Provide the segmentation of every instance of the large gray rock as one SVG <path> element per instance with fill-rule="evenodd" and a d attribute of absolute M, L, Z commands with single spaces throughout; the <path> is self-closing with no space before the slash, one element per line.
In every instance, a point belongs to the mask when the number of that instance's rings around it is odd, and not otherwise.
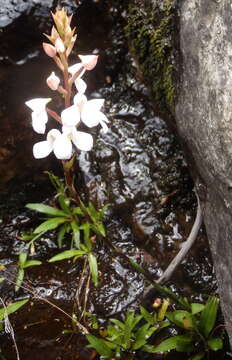
<path fill-rule="evenodd" d="M 195 181 L 200 182 L 200 195 L 204 209 L 204 218 L 214 262 L 225 320 L 227 324 L 232 324 L 232 267 L 230 263 L 232 256 L 231 227 L 232 221 L 232 121 L 232 47 L 231 38 L 232 24 L 231 20 L 232 6 L 232 0 L 143 0 L 129 0 L 129 19 L 127 29 L 128 38 L 131 51 L 135 58 L 139 74 L 151 90 L 151 97 L 156 110 L 160 112 L 165 119 L 169 120 L 177 131 L 181 138 L 188 158 L 189 167 Z M 232 343 L 232 328 L 227 328 Z"/>
<path fill-rule="evenodd" d="M 188 0 L 181 3 L 180 10 L 180 48 L 182 56 L 182 66 L 181 84 L 176 109 L 176 120 L 179 132 L 195 163 L 197 170 L 205 187 L 204 216 L 205 222 L 215 266 L 225 319 L 226 323 L 230 325 L 232 321 L 232 268 L 231 264 L 232 254 L 232 243 L 231 239 L 232 223 L 232 170 L 231 166 L 232 160 L 232 40 L 231 36 L 232 28 L 231 16 L 232 10 L 232 0 Z M 232 328 L 228 327 L 228 332 L 232 342 Z"/>

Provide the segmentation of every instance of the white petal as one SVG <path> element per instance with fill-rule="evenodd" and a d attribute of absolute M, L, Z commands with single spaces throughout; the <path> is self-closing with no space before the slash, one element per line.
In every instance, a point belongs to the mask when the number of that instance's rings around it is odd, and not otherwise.
<path fill-rule="evenodd" d="M 33 111 L 31 115 L 32 115 L 32 126 L 35 132 L 36 132 L 40 134 L 45 134 L 46 124 L 48 120 L 48 116 L 46 111 L 37 112 Z"/>
<path fill-rule="evenodd" d="M 72 134 L 72 140 L 76 147 L 81 150 L 86 151 L 88 151 L 92 149 L 93 145 L 93 139 L 92 135 L 89 134 L 84 132 L 78 131 L 73 131 Z"/>
<path fill-rule="evenodd" d="M 82 67 L 83 69 L 78 77 L 82 77 L 83 73 L 84 75 L 85 70 L 82 63 L 80 62 L 81 63 L 77 63 L 73 65 L 68 68 L 69 74 L 70 72 L 72 76 L 73 75 L 77 73 Z"/>
<path fill-rule="evenodd" d="M 98 55 L 78 55 L 81 60 L 83 65 L 87 70 L 91 70 L 96 66 L 98 58 Z"/>
<path fill-rule="evenodd" d="M 46 104 L 52 100 L 51 98 L 34 98 L 36 99 L 32 99 L 24 103 L 33 111 L 40 111 L 45 110 Z"/>
<path fill-rule="evenodd" d="M 40 159 L 45 157 L 49 155 L 52 152 L 53 148 L 52 144 L 50 142 L 46 141 L 42 141 L 37 143 L 33 146 L 33 154 L 36 159 Z"/>
<path fill-rule="evenodd" d="M 81 119 L 83 123 L 90 128 L 96 126 L 100 123 L 101 120 L 105 121 L 104 120 L 105 115 L 101 112 L 99 110 L 100 104 L 101 103 L 96 101 L 98 100 L 89 100 L 84 106 L 81 113 Z"/>
<path fill-rule="evenodd" d="M 74 96 L 73 100 L 75 105 L 77 105 L 79 107 L 80 111 L 87 102 L 87 98 L 84 94 L 80 93 L 78 93 Z"/>
<path fill-rule="evenodd" d="M 52 144 L 55 140 L 57 137 L 61 135 L 60 131 L 56 129 L 54 129 L 50 130 L 47 134 L 47 141 Z"/>
<path fill-rule="evenodd" d="M 75 105 L 73 105 L 69 107 L 62 111 L 61 116 L 62 124 L 66 126 L 76 126 L 80 121 L 80 113 L 78 107 Z"/>
<path fill-rule="evenodd" d="M 78 77 L 75 82 L 75 85 L 77 90 L 80 94 L 84 94 L 86 90 L 87 86 L 87 83 L 86 85 L 85 81 Z"/>
<path fill-rule="evenodd" d="M 94 109 L 99 111 L 102 107 L 104 105 L 104 101 L 106 100 L 103 99 L 92 99 L 94 100 L 89 100 L 88 102 L 88 106 L 90 106 Z"/>
<path fill-rule="evenodd" d="M 102 132 L 105 133 L 107 133 L 109 128 L 108 127 L 104 121 L 100 120 L 100 124 L 102 128 Z"/>
<path fill-rule="evenodd" d="M 56 138 L 53 144 L 53 150 L 56 157 L 61 160 L 67 160 L 71 158 L 72 154 L 72 144 L 71 142 L 65 134 L 62 134 Z"/>

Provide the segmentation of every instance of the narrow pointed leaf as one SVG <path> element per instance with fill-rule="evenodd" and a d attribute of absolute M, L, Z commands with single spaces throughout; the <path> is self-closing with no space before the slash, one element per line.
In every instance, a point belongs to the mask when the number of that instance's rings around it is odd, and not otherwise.
<path fill-rule="evenodd" d="M 24 265 L 23 267 L 24 269 L 32 266 L 37 266 L 42 264 L 42 262 L 37 260 L 28 260 Z"/>
<path fill-rule="evenodd" d="M 208 299 L 208 300 L 203 311 L 202 310 L 199 327 L 203 334 L 207 337 L 210 333 L 214 327 L 215 325 L 217 314 L 219 304 L 219 300 L 218 297 L 214 296 L 213 296 Z"/>
<path fill-rule="evenodd" d="M 104 356 L 108 358 L 109 358 L 112 356 L 112 352 L 110 348 L 107 346 L 107 342 L 105 340 L 101 339 L 89 334 L 90 335 L 86 335 L 87 338 L 90 344 L 88 347 L 91 347 L 95 349 L 99 355 Z"/>
<path fill-rule="evenodd" d="M 98 283 L 98 267 L 96 257 L 91 253 L 89 253 L 88 257 L 90 270 L 92 277 L 93 282 L 96 287 Z"/>
<path fill-rule="evenodd" d="M 205 307 L 205 305 L 198 303 L 191 303 L 191 309 L 192 315 L 194 315 L 202 311 L 203 311 L 203 310 Z"/>
<path fill-rule="evenodd" d="M 67 213 L 63 211 L 50 206 L 39 203 L 30 203 L 26 205 L 26 207 L 32 210 L 49 215 L 58 216 L 67 216 Z"/>
<path fill-rule="evenodd" d="M 63 223 L 67 221 L 67 218 L 57 217 L 55 217 L 48 220 L 47 220 L 38 226 L 34 231 L 35 234 L 38 234 L 42 232 L 52 230 L 56 228 Z"/>
<path fill-rule="evenodd" d="M 60 260 L 68 259 L 74 257 L 79 257 L 85 255 L 86 253 L 85 251 L 81 250 L 71 249 L 73 250 L 68 250 L 63 252 L 56 255 L 50 259 L 49 258 L 49 262 L 62 261 Z"/>
<path fill-rule="evenodd" d="M 0 311 L 0 321 L 1 321 L 5 318 L 6 314 L 6 312 L 8 316 L 16 311 L 30 300 L 28 299 L 24 299 L 26 300 L 21 300 L 13 303 L 9 305 L 5 308 L 1 308 Z"/>

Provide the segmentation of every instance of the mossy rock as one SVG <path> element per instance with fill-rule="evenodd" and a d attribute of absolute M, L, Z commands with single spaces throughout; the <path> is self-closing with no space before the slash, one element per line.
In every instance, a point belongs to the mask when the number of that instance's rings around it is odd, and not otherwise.
<path fill-rule="evenodd" d="M 144 0 L 142 3 L 141 0 L 131 0 L 129 7 L 128 25 L 126 27 L 126 31 L 131 52 L 136 61 L 143 80 L 151 91 L 152 99 L 158 113 L 165 118 L 173 119 L 175 103 L 175 82 L 174 82 L 176 71 L 175 61 L 176 47 L 176 42 L 178 30 L 178 21 L 176 0 Z"/>

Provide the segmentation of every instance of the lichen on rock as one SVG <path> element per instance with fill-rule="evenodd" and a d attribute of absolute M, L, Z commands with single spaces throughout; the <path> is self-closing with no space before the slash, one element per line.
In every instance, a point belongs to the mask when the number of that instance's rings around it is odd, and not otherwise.
<path fill-rule="evenodd" d="M 175 76 L 175 64 L 174 60 L 175 46 L 175 26 L 177 15 L 176 0 L 145 0 L 142 4 L 140 0 L 131 0 L 129 7 L 129 13 L 128 24 L 126 27 L 126 31 L 131 52 L 136 61 L 143 80 L 150 89 L 154 105 L 160 114 L 166 118 L 172 118 L 174 114 L 175 94 L 174 78 Z"/>

